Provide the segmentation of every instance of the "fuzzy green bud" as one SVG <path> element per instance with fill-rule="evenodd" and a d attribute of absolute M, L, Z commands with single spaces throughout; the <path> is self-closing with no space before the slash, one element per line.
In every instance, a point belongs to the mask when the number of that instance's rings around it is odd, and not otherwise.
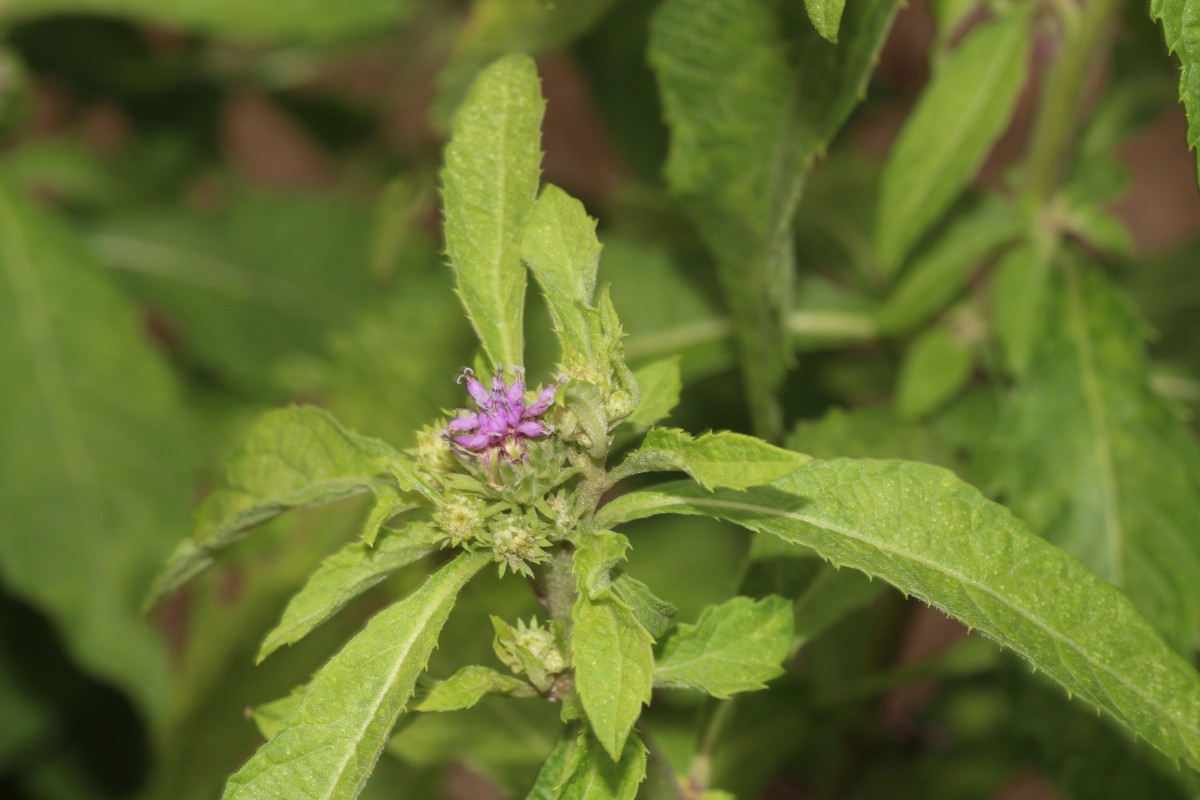
<path fill-rule="evenodd" d="M 500 564 L 501 575 L 506 569 L 529 576 L 533 575 L 528 565 L 546 561 L 549 557 L 544 548 L 550 546 L 550 540 L 527 518 L 510 515 L 493 525 L 488 538 L 493 550 L 495 561 Z"/>
<path fill-rule="evenodd" d="M 482 499 L 463 494 L 450 494 L 445 501 L 433 515 L 433 520 L 443 534 L 446 544 L 453 546 L 464 546 L 480 536 L 484 529 L 485 511 L 485 504 Z"/>

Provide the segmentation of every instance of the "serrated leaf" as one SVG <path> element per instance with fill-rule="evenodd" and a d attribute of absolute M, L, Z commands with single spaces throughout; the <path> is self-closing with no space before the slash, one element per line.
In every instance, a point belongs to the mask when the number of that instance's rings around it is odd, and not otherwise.
<path fill-rule="evenodd" d="M 578 589 L 594 600 L 609 589 L 613 580 L 612 571 L 621 561 L 625 560 L 630 543 L 624 535 L 608 531 L 592 531 L 580 533 L 572 559 L 572 568 L 577 579 Z"/>
<path fill-rule="evenodd" d="M 1013 7 L 995 19 L 973 30 L 958 48 L 944 59 L 892 148 L 883 174 L 876 226 L 876 245 L 881 263 L 889 272 L 896 273 L 914 244 L 949 207 L 971 179 L 1009 121 L 1025 77 L 1031 38 L 1027 8 Z"/>
<path fill-rule="evenodd" d="M 349 432 L 327 413 L 311 406 L 295 406 L 263 414 L 240 448 L 227 460 L 219 482 L 198 510 L 192 536 L 178 544 L 156 582 L 148 602 L 154 603 L 214 564 L 216 554 L 245 537 L 251 528 L 287 510 L 325 504 L 369 490 L 378 477 L 387 471 L 387 460 L 397 454 L 385 443 Z"/>
<path fill-rule="evenodd" d="M 1007 242 L 1015 239 L 1023 227 L 1023 222 L 1013 213 L 1010 204 L 987 204 L 981 208 L 955 221 L 939 239 L 918 256 L 877 314 L 877 322 L 881 330 L 890 333 L 903 332 L 917 326 L 961 292 L 972 271 L 991 253 Z"/>
<path fill-rule="evenodd" d="M 996 266 L 992 285 L 993 327 L 1009 369 L 1018 377 L 1024 375 L 1046 322 L 1048 298 L 1052 267 L 1057 248 L 1054 242 L 1040 238 L 1022 244 L 1005 255 Z"/>
<path fill-rule="evenodd" d="M 257 657 L 260 662 L 281 646 L 294 644 L 353 600 L 398 570 L 419 560 L 437 549 L 438 532 L 427 525 L 416 523 L 397 531 L 385 530 L 374 546 L 361 542 L 351 543 L 324 560 L 299 592 L 289 602 L 279 622 L 265 637 Z"/>
<path fill-rule="evenodd" d="M 589 216 L 581 203 L 553 185 L 546 185 L 537 201 L 524 232 L 521 255 L 542 288 L 562 350 L 562 361 L 571 373 L 580 368 L 590 368 L 606 375 L 607 350 L 600 328 L 600 321 L 593 304 L 601 247 L 595 233 L 596 221 Z"/>
<path fill-rule="evenodd" d="M 1179 98 L 1183 102 L 1188 120 L 1188 147 L 1194 150 L 1200 145 L 1200 33 L 1197 29 L 1196 21 L 1200 16 L 1200 3 L 1195 0 L 1151 0 L 1150 7 L 1151 18 L 1162 24 L 1168 51 L 1177 54 L 1181 62 L 1181 74 L 1179 88 Z M 1198 163 L 1198 178 L 1200 178 L 1200 163 Z"/>
<path fill-rule="evenodd" d="M 1200 450 L 1190 429 L 1151 388 L 1141 341 L 1146 330 L 1128 301 L 1098 273 L 1072 260 L 1052 282 L 1046 325 L 1035 358 L 1007 408 L 999 429 L 1000 457 L 994 481 L 1035 531 L 1084 561 L 1093 571 L 1125 590 L 1135 604 L 1181 652 L 1190 652 L 1200 640 L 1200 543 L 1195 524 L 1200 517 Z"/>
<path fill-rule="evenodd" d="M 2 10 L 6 18 L 22 19 L 54 14 L 100 14 L 221 35 L 282 42 L 297 41 L 316 43 L 330 43 L 394 30 L 418 5 L 407 0 L 364 0 L 332 6 L 320 0 L 285 0 L 268 3 L 243 3 L 236 0 L 175 0 L 167 4 L 153 0 L 9 0 Z"/>
<path fill-rule="evenodd" d="M 682 383 L 680 357 L 676 355 L 649 363 L 633 371 L 640 391 L 639 403 L 636 409 L 627 419 L 635 431 L 644 431 L 668 416 L 679 402 Z"/>
<path fill-rule="evenodd" d="M 411 497 L 400 491 L 398 485 L 390 482 L 372 484 L 370 488 L 374 496 L 374 501 L 363 526 L 362 541 L 369 547 L 374 546 L 381 530 L 386 523 L 395 516 L 403 512 L 417 507 Z"/>
<path fill-rule="evenodd" d="M 457 287 L 464 306 L 494 367 L 523 365 L 523 314 L 526 279 L 520 252 L 523 232 L 537 196 L 541 165 L 540 129 L 545 106 L 534 61 L 525 55 L 504 56 L 482 71 L 456 114 L 442 174 L 446 249 L 457 278 Z"/>
<path fill-rule="evenodd" d="M 629 606 L 643 627 L 656 639 L 662 636 L 669 630 L 678 611 L 674 605 L 654 595 L 646 584 L 625 574 L 619 574 L 612 582 L 613 593 Z"/>
<path fill-rule="evenodd" d="M 671 137 L 666 172 L 671 193 L 678 197 L 714 258 L 733 313 L 755 426 L 771 437 L 781 435 L 781 413 L 776 396 L 786 370 L 790 338 L 786 329 L 793 265 L 791 224 L 805 168 L 835 133 L 859 99 L 894 10 L 895 0 L 866 0 L 852 4 L 841 25 L 841 45 L 826 43 L 807 23 L 791 37 L 772 6 L 752 0 L 670 0 L 661 5 L 652 22 L 649 58 L 657 75 Z"/>
<path fill-rule="evenodd" d="M 804 0 L 807 13 L 815 28 L 823 38 L 832 43 L 838 43 L 838 31 L 846 0 Z"/>
<path fill-rule="evenodd" d="M 568 761 L 576 746 L 577 738 L 565 733 L 556 745 L 540 769 L 526 800 L 557 800 L 558 796 L 557 792 L 565 777 Z"/>
<path fill-rule="evenodd" d="M 592 737 L 583 732 L 567 757 L 562 780 L 549 796 L 558 800 L 634 800 L 646 773 L 646 749 L 636 733 L 630 735 L 618 757 L 611 758 L 600 748 Z"/>
<path fill-rule="evenodd" d="M 793 636 L 793 613 L 791 603 L 782 597 L 772 596 L 757 601 L 747 597 L 736 597 L 722 604 L 706 608 L 695 625 L 679 625 L 665 643 L 655 669 L 655 685 L 688 688 L 705 692 L 717 698 L 726 698 L 735 693 L 763 689 L 767 681 L 784 673 L 782 663 L 790 653 Z"/>
<path fill-rule="evenodd" d="M 1106 712 L 1167 755 L 1196 763 L 1200 753 L 1200 674 L 1173 651 L 1119 590 L 1086 569 L 1078 560 L 1029 532 L 1013 515 L 943 469 L 904 461 L 845 460 L 813 461 L 771 485 L 743 492 L 706 492 L 692 482 L 674 483 L 621 496 L 599 511 L 596 523 L 610 526 L 659 513 L 701 514 L 722 519 L 810 548 L 834 564 L 859 569 L 935 606 L 1016 652 L 1076 696 Z"/>
<path fill-rule="evenodd" d="M 960 391 L 970 377 L 972 365 L 971 351 L 950 332 L 939 328 L 932 328 L 919 336 L 911 343 L 901 363 L 895 401 L 897 413 L 902 417 L 910 419 L 922 416 L 936 409 Z"/>
<path fill-rule="evenodd" d="M 6 591 L 23 598 L 50 616 L 73 657 L 87 670 L 128 691 L 145 715 L 160 712 L 168 691 L 168 676 L 160 639 L 140 617 L 136 602 L 185 522 L 192 481 L 190 432 L 170 374 L 143 333 L 135 309 L 116 293 L 71 231 L 31 206 L 4 180 L 0 180 L 0 421 L 0 506 L 5 512 L 0 531 L 0 574 Z"/>
<path fill-rule="evenodd" d="M 227 783 L 223 800 L 253 800 L 259 798 L 305 798 L 309 800 L 350 800 L 358 795 L 403 710 L 437 642 L 437 638 L 461 588 L 490 560 L 486 554 L 463 554 L 429 578 L 419 591 L 383 610 L 314 676 L 298 703 L 281 722 L 275 734 Z"/>
<path fill-rule="evenodd" d="M 500 673 L 493 669 L 478 665 L 469 665 L 461 668 L 448 678 L 436 685 L 414 710 L 424 712 L 442 712 L 466 709 L 474 706 L 489 693 L 524 696 L 535 696 L 537 691 L 526 682 L 512 676 Z"/>
<path fill-rule="evenodd" d="M 611 473 L 614 481 L 632 475 L 652 471 L 685 471 L 706 487 L 746 488 L 770 482 L 795 469 L 808 460 L 807 456 L 770 445 L 758 438 L 730 432 L 707 433 L 695 438 L 680 429 L 660 428 L 650 430 L 639 448 L 633 452 Z"/>
<path fill-rule="evenodd" d="M 611 758 L 619 759 L 643 705 L 650 702 L 654 670 L 653 639 L 625 604 L 610 594 L 594 600 L 581 592 L 573 608 L 572 655 L 577 690 L 592 730 Z"/>

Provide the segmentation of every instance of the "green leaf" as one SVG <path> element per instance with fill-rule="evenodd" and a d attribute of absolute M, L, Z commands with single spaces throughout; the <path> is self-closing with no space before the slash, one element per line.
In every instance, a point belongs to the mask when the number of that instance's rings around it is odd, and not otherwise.
<path fill-rule="evenodd" d="M 1009 369 L 1019 378 L 1025 373 L 1046 322 L 1051 270 L 1057 248 L 1054 242 L 1041 238 L 1013 248 L 996 266 L 992 286 L 993 326 Z"/>
<path fill-rule="evenodd" d="M 289 602 L 279 622 L 265 637 L 257 657 L 259 663 L 281 646 L 294 644 L 331 617 L 348 603 L 398 570 L 419 560 L 437 549 L 438 532 L 429 526 L 416 523 L 397 531 L 385 530 L 374 546 L 361 542 L 349 544 L 323 561 L 304 586 Z"/>
<path fill-rule="evenodd" d="M 1141 342 L 1146 330 L 1128 300 L 1097 272 L 1072 260 L 1052 282 L 1047 325 L 1035 357 L 1006 410 L 997 438 L 1001 448 L 994 481 L 1034 530 L 1076 556 L 1098 574 L 1125 590 L 1138 608 L 1182 652 L 1191 652 L 1200 639 L 1200 538 L 1196 534 L 1196 520 L 1200 518 L 1200 448 L 1188 426 L 1152 391 Z"/>
<path fill-rule="evenodd" d="M 695 625 L 680 625 L 666 641 L 655 669 L 655 684 L 659 686 L 690 688 L 705 692 L 717 698 L 726 698 L 735 693 L 763 689 L 767 681 L 784 673 L 782 664 L 791 650 L 793 635 L 793 613 L 791 603 L 782 597 L 771 596 L 757 601 L 747 597 L 736 597 L 720 605 L 707 607 Z"/>
<path fill-rule="evenodd" d="M 972 365 L 972 352 L 950 332 L 940 328 L 933 328 L 920 335 L 909 347 L 901 364 L 895 401 L 897 412 L 901 417 L 912 419 L 922 416 L 936 409 L 960 391 L 970 377 Z"/>
<path fill-rule="evenodd" d="M 960 46 L 943 61 L 893 146 L 883 175 L 876 227 L 876 244 L 881 263 L 890 273 L 896 273 L 911 248 L 932 224 L 938 220 L 972 178 L 990 149 L 1007 125 L 1024 82 L 1030 44 L 1029 19 L 1026 7 L 1014 7 L 999 17 L 975 29 Z"/>
<path fill-rule="evenodd" d="M 668 183 L 712 253 L 733 314 L 755 425 L 770 437 L 781 435 L 782 417 L 777 397 L 790 352 L 787 328 L 793 264 L 791 225 L 805 168 L 840 127 L 860 97 L 895 8 L 895 0 L 866 0 L 852 4 L 843 21 L 840 46 L 825 41 L 807 24 L 791 38 L 771 5 L 749 0 L 667 0 L 653 19 L 649 57 L 659 81 L 671 141 L 666 170 Z"/>
<path fill-rule="evenodd" d="M 652 471 L 684 471 L 708 488 L 744 488 L 767 483 L 792 471 L 808 460 L 807 456 L 770 445 L 757 438 L 730 432 L 707 433 L 696 438 L 679 429 L 664 428 L 650 430 L 639 448 L 628 456 L 610 475 L 611 484 L 631 475 Z"/>
<path fill-rule="evenodd" d="M 639 403 L 636 410 L 628 417 L 627 422 L 631 423 L 635 431 L 644 431 L 668 416 L 679 402 L 682 383 L 680 357 L 676 355 L 649 363 L 633 371 L 640 391 Z"/>
<path fill-rule="evenodd" d="M 610 594 L 594 600 L 581 591 L 573 609 L 572 656 L 577 690 L 593 732 L 613 760 L 619 759 L 643 705 L 650 702 L 654 670 L 653 639 L 627 605 Z"/>
<path fill-rule="evenodd" d="M 814 26 L 823 38 L 832 43 L 838 43 L 838 31 L 846 0 L 804 0 L 807 13 Z"/>
<path fill-rule="evenodd" d="M 462 555 L 430 577 L 419 591 L 383 610 L 316 674 L 297 705 L 287 714 L 273 737 L 228 781 L 223 799 L 302 797 L 308 800 L 352 799 L 358 795 L 413 691 L 418 676 L 423 670 L 459 591 L 489 560 L 487 554 Z"/>
<path fill-rule="evenodd" d="M 370 486 L 375 499 L 363 528 L 362 541 L 369 547 L 373 547 L 383 527 L 390 519 L 403 512 L 417 507 L 410 497 L 401 492 L 398 484 L 388 483 L 377 483 Z"/>
<path fill-rule="evenodd" d="M 596 523 L 610 526 L 659 513 L 701 514 L 722 519 L 810 548 L 836 565 L 857 568 L 933 605 L 1013 650 L 1078 697 L 1103 710 L 1169 756 L 1196 762 L 1200 754 L 1200 674 L 1172 651 L 1119 590 L 1087 570 L 1078 560 L 1032 534 L 1010 513 L 943 469 L 900 461 L 836 460 L 811 462 L 771 485 L 743 492 L 721 491 L 710 493 L 687 481 L 623 495 L 600 510 Z"/>
<path fill-rule="evenodd" d="M 272 411 L 262 416 L 243 443 L 226 464 L 219 482 L 198 510 L 192 536 L 178 544 L 152 590 L 149 602 L 156 602 L 213 564 L 217 553 L 245 537 L 252 527 L 287 510 L 329 503 L 368 490 L 387 469 L 387 460 L 397 454 L 384 443 L 349 432 L 324 411 L 306 405 Z"/>
<path fill-rule="evenodd" d="M 168 676 L 159 638 L 141 618 L 137 602 L 185 522 L 193 483 L 190 434 L 170 374 L 144 334 L 136 311 L 117 294 L 71 232 L 26 202 L 6 181 L 0 180 L 0 370 L 4 388 L 0 392 L 0 501 L 5 517 L 0 529 L 0 574 L 6 592 L 22 597 L 49 615 L 73 656 L 89 671 L 127 690 L 144 714 L 157 714 L 167 696 Z"/>
<path fill-rule="evenodd" d="M 815 458 L 861 457 L 868 458 L 898 458 L 929 463 L 949 468 L 955 467 L 956 459 L 952 450 L 927 426 L 917 422 L 901 419 L 888 407 L 849 409 L 834 408 L 819 419 L 800 421 L 785 442 L 789 449 L 811 454 Z"/>
<path fill-rule="evenodd" d="M 561 783 L 548 796 L 557 800 L 634 800 L 646 772 L 646 748 L 636 734 L 630 735 L 619 755 L 611 758 L 598 747 L 595 740 L 584 731 L 577 740 L 573 751 L 568 754 Z"/>
<path fill-rule="evenodd" d="M 1181 75 L 1179 87 L 1179 96 L 1184 105 L 1188 120 L 1188 147 L 1194 150 L 1200 145 L 1200 35 L 1195 24 L 1197 17 L 1200 13 L 1200 4 L 1195 0 L 1151 0 L 1150 9 L 1151 18 L 1162 23 L 1168 51 L 1178 55 L 1181 62 Z"/>
<path fill-rule="evenodd" d="M 562 361 L 569 372 L 589 368 L 605 374 L 606 349 L 593 303 L 601 246 L 595 235 L 596 221 L 589 217 L 581 202 L 552 185 L 546 185 L 536 203 L 524 232 L 522 256 L 542 288 L 562 350 Z"/>
<path fill-rule="evenodd" d="M 1016 239 L 1024 224 L 1012 211 L 1011 205 L 988 203 L 976 211 L 958 219 L 926 250 L 918 255 L 911 267 L 878 312 L 877 322 L 881 330 L 890 333 L 904 332 L 918 326 L 962 291 L 973 270 L 990 254 L 1007 242 Z"/>
<path fill-rule="evenodd" d="M 447 253 L 457 277 L 458 292 L 493 366 L 523 366 L 523 313 L 526 278 L 520 255 L 523 232 L 537 196 L 541 164 L 540 129 L 545 107 L 534 62 L 526 56 L 513 55 L 498 60 L 481 73 L 455 116 L 452 139 L 446 149 L 443 173 L 444 223 Z"/>
<path fill-rule="evenodd" d="M 556 792 L 564 779 L 568 761 L 576 746 L 577 738 L 565 733 L 541 767 L 526 800 L 556 800 L 559 796 Z"/>
<path fill-rule="evenodd" d="M 624 535 L 608 531 L 596 531 L 579 534 L 576 550 L 573 555 L 572 568 L 577 578 L 578 589 L 592 599 L 596 599 L 609 589 L 613 580 L 612 571 L 621 561 L 625 560 L 630 543 Z"/>
<path fill-rule="evenodd" d="M 326 43 L 393 31 L 419 5 L 408 0 L 358 0 L 333 6 L 319 0 L 285 0 L 267 3 L 242 3 L 235 0 L 175 0 L 167 4 L 154 0 L 9 0 L 0 12 L 7 19 L 22 19 L 51 14 L 97 14 L 122 17 L 172 27 L 181 27 L 218 35 L 277 41 L 296 41 Z"/>
<path fill-rule="evenodd" d="M 803 646 L 850 613 L 871 602 L 882 593 L 887 585 L 881 581 L 874 581 L 860 572 L 850 569 L 840 569 L 825 563 L 820 571 L 800 596 L 796 598 L 793 608 L 794 620 L 793 650 Z"/>
<path fill-rule="evenodd" d="M 461 668 L 447 679 L 437 684 L 414 709 L 423 712 L 440 712 L 460 710 L 473 707 L 488 694 L 504 694 L 520 696 L 536 696 L 536 690 L 524 681 L 509 675 L 505 675 L 490 668 L 478 665 L 469 665 Z"/>
<path fill-rule="evenodd" d="M 625 574 L 619 574 L 612 582 L 613 593 L 631 608 L 641 625 L 656 639 L 664 635 L 669 629 L 675 616 L 678 612 L 674 605 L 654 595 L 646 584 Z"/>

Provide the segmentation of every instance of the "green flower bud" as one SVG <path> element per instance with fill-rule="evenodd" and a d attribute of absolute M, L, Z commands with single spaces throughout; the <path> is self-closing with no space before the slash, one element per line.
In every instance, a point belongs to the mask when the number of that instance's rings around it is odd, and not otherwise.
<path fill-rule="evenodd" d="M 482 499 L 465 494 L 450 494 L 442 505 L 433 515 L 433 520 L 444 536 L 445 544 L 452 546 L 467 546 L 472 540 L 480 538 L 485 526 L 485 504 Z"/>

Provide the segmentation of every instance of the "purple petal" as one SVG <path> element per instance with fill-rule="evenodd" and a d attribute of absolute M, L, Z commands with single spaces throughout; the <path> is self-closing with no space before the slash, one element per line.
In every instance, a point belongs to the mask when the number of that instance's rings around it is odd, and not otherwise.
<path fill-rule="evenodd" d="M 479 415 L 468 412 L 450 421 L 447 427 L 448 430 L 455 432 L 470 431 L 479 428 L 480 424 L 480 420 Z"/>
<path fill-rule="evenodd" d="M 507 434 L 510 427 L 506 421 L 491 414 L 480 415 L 480 432 L 494 436 L 501 437 Z"/>
<path fill-rule="evenodd" d="M 490 398 L 488 393 L 482 383 L 469 373 L 465 371 L 460 377 L 458 382 L 465 382 L 468 392 L 472 398 L 480 408 L 485 408 Z"/>
<path fill-rule="evenodd" d="M 524 378 L 524 370 L 521 368 L 513 368 L 514 381 L 507 391 L 507 400 L 510 406 L 515 408 L 524 406 L 524 396 L 526 389 Z"/>
<path fill-rule="evenodd" d="M 558 388 L 558 384 L 552 384 L 542 389 L 536 402 L 524 409 L 523 417 L 527 419 L 539 416 L 545 412 L 553 402 Z"/>
<path fill-rule="evenodd" d="M 549 432 L 549 428 L 541 422 L 536 420 L 525 420 L 515 427 L 516 433 L 525 437 L 536 437 L 545 435 Z"/>
<path fill-rule="evenodd" d="M 483 450 L 489 447 L 492 443 L 492 436 L 484 433 L 474 433 L 454 437 L 454 443 L 464 448 L 471 450 Z"/>

